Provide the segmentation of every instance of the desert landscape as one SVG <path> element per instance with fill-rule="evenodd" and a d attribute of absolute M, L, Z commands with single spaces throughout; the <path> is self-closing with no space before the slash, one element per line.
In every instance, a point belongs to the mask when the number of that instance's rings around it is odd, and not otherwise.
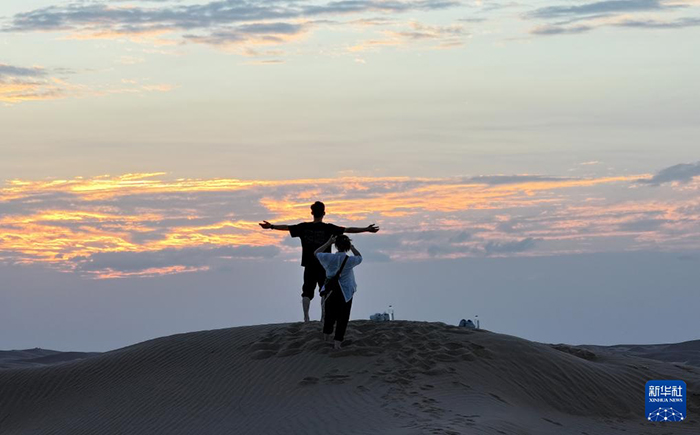
<path fill-rule="evenodd" d="M 42 350 L 3 352 L 0 357 L 0 431 L 3 435 L 46 434 L 406 434 L 578 434 L 582 435 L 635 434 L 695 434 L 700 430 L 697 417 L 700 411 L 699 341 L 670 345 L 630 346 L 577 346 L 543 344 L 483 330 L 469 330 L 439 323 L 407 321 L 382 322 L 352 321 L 344 349 L 335 352 L 321 337 L 318 322 L 251 326 L 188 333 L 159 338 L 102 354 L 60 353 Z M 688 385 L 688 419 L 680 424 L 651 423 L 644 420 L 644 385 L 649 379 L 683 379 Z"/>
<path fill-rule="evenodd" d="M 700 435 L 700 0 L 1 0 L 0 13 L 0 435 Z"/>

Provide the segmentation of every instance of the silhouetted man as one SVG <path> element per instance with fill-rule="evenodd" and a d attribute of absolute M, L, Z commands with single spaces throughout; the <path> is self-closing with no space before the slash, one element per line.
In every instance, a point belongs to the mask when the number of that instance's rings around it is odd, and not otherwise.
<path fill-rule="evenodd" d="M 324 284 L 326 277 L 325 271 L 314 254 L 317 249 L 326 243 L 330 236 L 346 233 L 360 233 L 367 232 L 376 233 L 380 229 L 374 224 L 361 228 L 352 227 L 346 228 L 323 222 L 325 214 L 325 205 L 318 201 L 311 205 L 311 213 L 313 217 L 313 222 L 305 222 L 294 225 L 274 225 L 265 220 L 259 224 L 262 228 L 267 229 L 286 231 L 290 232 L 291 237 L 300 237 L 302 245 L 302 260 L 301 264 L 304 269 L 304 274 L 302 290 L 302 303 L 305 323 L 309 321 L 309 312 L 310 302 L 314 296 L 316 285 L 320 289 Z M 329 246 L 326 252 L 331 252 Z"/>

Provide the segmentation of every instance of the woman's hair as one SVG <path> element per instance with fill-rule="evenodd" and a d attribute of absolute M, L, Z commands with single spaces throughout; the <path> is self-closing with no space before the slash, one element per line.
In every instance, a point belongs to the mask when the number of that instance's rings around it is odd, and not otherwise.
<path fill-rule="evenodd" d="M 346 252 L 350 250 L 351 244 L 351 239 L 346 235 L 338 235 L 335 242 L 336 249 L 340 252 Z"/>

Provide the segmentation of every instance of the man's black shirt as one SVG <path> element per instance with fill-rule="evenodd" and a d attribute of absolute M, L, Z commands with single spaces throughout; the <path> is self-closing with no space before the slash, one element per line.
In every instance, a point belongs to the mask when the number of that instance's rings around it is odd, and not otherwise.
<path fill-rule="evenodd" d="M 310 266 L 316 266 L 321 267 L 313 253 L 321 246 L 328 241 L 331 235 L 341 235 L 345 231 L 344 227 L 337 226 L 333 224 L 321 222 L 316 223 L 310 222 L 305 222 L 299 224 L 290 226 L 289 230 L 291 237 L 300 237 L 302 245 L 302 260 L 301 265 L 305 267 Z M 325 252 L 331 252 L 330 245 Z"/>

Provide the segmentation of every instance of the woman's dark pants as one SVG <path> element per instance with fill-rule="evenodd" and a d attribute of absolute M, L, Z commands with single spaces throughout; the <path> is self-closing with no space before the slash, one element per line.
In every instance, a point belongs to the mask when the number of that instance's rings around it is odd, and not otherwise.
<path fill-rule="evenodd" d="M 340 289 L 334 289 L 325 301 L 325 319 L 323 329 L 323 334 L 333 334 L 335 324 L 335 335 L 334 340 L 342 342 L 346 331 L 349 320 L 352 303 L 352 298 L 350 301 L 346 302 L 342 292 Z"/>

